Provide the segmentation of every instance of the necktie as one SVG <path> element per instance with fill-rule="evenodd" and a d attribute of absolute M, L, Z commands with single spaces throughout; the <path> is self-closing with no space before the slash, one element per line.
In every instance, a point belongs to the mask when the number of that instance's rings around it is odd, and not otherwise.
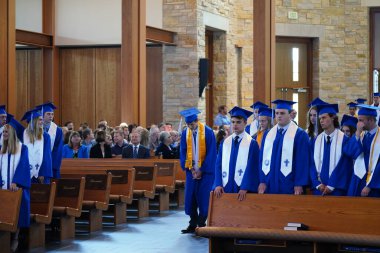
<path fill-rule="evenodd" d="M 284 129 L 283 128 L 279 128 L 278 130 L 278 134 L 279 133 L 282 135 L 284 131 Z"/>
<path fill-rule="evenodd" d="M 239 136 L 235 136 L 234 140 L 234 144 L 237 145 L 239 141 Z"/>
<path fill-rule="evenodd" d="M 197 133 L 196 131 L 193 131 L 193 135 L 194 145 L 195 149 L 196 147 Z"/>
<path fill-rule="evenodd" d="M 133 154 L 133 158 L 137 158 L 138 154 L 137 150 L 137 146 L 134 146 Z"/>
<path fill-rule="evenodd" d="M 331 137 L 329 136 L 327 136 L 327 144 L 331 144 Z"/>

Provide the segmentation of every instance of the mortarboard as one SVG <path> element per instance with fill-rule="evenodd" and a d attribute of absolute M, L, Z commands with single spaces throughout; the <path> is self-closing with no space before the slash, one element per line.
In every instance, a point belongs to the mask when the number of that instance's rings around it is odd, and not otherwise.
<path fill-rule="evenodd" d="M 314 99 L 308 104 L 308 106 L 309 108 L 315 106 L 325 104 L 329 104 L 318 97 Z"/>
<path fill-rule="evenodd" d="M 7 114 L 7 124 L 13 127 L 19 140 L 22 141 L 23 141 L 23 136 L 24 130 L 25 128 L 16 120 L 15 120 L 13 115 L 9 114 Z"/>
<path fill-rule="evenodd" d="M 320 104 L 322 105 L 317 105 L 318 114 L 321 115 L 327 113 L 336 115 L 334 114 L 336 114 L 340 111 L 339 110 L 338 104 Z"/>
<path fill-rule="evenodd" d="M 380 93 L 379 92 L 375 92 L 374 94 L 373 92 L 373 97 L 379 97 L 380 95 Z"/>
<path fill-rule="evenodd" d="M 259 112 L 259 116 L 265 116 L 273 118 L 274 116 L 274 110 L 270 108 L 260 108 L 258 114 Z"/>
<path fill-rule="evenodd" d="M 264 108 L 268 108 L 269 106 L 259 101 L 256 102 L 250 106 L 251 108 L 255 110 L 256 109 Z"/>
<path fill-rule="evenodd" d="M 351 126 L 356 128 L 357 126 L 358 119 L 355 117 L 347 115 L 343 115 L 341 122 L 341 126 Z"/>
<path fill-rule="evenodd" d="M 6 115 L 7 114 L 6 111 L 6 106 L 4 105 L 0 105 L 0 115 Z"/>
<path fill-rule="evenodd" d="M 359 98 L 355 100 L 358 104 L 364 104 L 367 100 L 368 99 Z"/>
<path fill-rule="evenodd" d="M 285 100 L 278 99 L 273 101 L 272 102 L 272 103 L 277 105 L 276 108 L 277 109 L 285 109 L 290 110 L 292 109 L 292 105 L 298 102 L 289 101 Z"/>
<path fill-rule="evenodd" d="M 42 116 L 39 110 L 35 108 L 36 109 L 33 109 L 29 111 L 27 111 L 24 115 L 21 120 L 26 120 L 27 123 L 29 123 L 32 119 Z"/>
<path fill-rule="evenodd" d="M 348 108 L 357 108 L 355 107 L 359 104 L 352 102 L 351 102 L 346 105 L 350 107 Z"/>
<path fill-rule="evenodd" d="M 378 107 L 368 105 L 364 104 L 360 104 L 356 107 L 359 107 L 358 115 L 368 116 L 377 117 L 377 110 L 380 110 L 380 108 Z"/>
<path fill-rule="evenodd" d="M 231 116 L 232 117 L 241 117 L 245 119 L 246 120 L 254 113 L 252 112 L 239 107 L 236 106 L 230 110 L 229 113 Z"/>
<path fill-rule="evenodd" d="M 49 102 L 36 106 L 36 110 L 37 109 L 41 111 L 41 115 L 43 116 L 45 112 L 54 112 L 54 111 L 56 108 L 52 102 Z"/>
<path fill-rule="evenodd" d="M 189 108 L 181 111 L 180 114 L 181 115 L 184 117 L 185 117 L 185 122 L 188 124 L 193 122 L 198 119 L 197 115 L 200 113 L 201 113 L 198 109 L 193 107 L 194 108 Z"/>

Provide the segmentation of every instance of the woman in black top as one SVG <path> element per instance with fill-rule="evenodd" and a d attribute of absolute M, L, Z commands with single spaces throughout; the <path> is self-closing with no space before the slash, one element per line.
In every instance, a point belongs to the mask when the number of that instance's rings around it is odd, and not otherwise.
<path fill-rule="evenodd" d="M 179 157 L 178 149 L 174 148 L 170 146 L 172 143 L 173 142 L 171 136 L 169 132 L 164 131 L 163 133 L 162 131 L 159 138 L 160 144 L 156 150 L 155 155 L 158 156 L 162 156 L 163 159 L 178 159 Z"/>
<path fill-rule="evenodd" d="M 112 158 L 112 151 L 110 145 L 106 144 L 105 139 L 106 141 L 106 132 L 102 130 L 101 130 L 96 133 L 96 140 L 97 144 L 92 147 L 90 151 L 90 158 Z"/>

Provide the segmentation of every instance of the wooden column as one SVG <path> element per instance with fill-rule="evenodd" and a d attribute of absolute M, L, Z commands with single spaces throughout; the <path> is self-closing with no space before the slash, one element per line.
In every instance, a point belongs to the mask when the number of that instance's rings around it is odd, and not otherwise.
<path fill-rule="evenodd" d="M 139 125 L 146 126 L 146 112 L 147 108 L 146 103 L 146 47 L 146 0 L 122 0 L 122 35 L 121 58 L 121 122 L 134 123 L 138 123 Z"/>
<path fill-rule="evenodd" d="M 7 112 L 13 113 L 16 111 L 17 99 L 15 95 L 15 75 L 16 57 L 15 50 L 16 52 L 15 43 L 15 0 L 0 0 L 0 104 L 7 104 Z"/>
<path fill-rule="evenodd" d="M 275 89 L 275 15 L 275 0 L 254 0 L 254 37 L 253 41 L 254 61 L 254 77 L 253 75 L 254 84 L 253 93 L 254 101 L 261 101 L 266 103 L 270 103 L 270 100 L 274 99 Z"/>
<path fill-rule="evenodd" d="M 59 71 L 59 50 L 55 46 L 55 0 L 43 0 L 42 3 L 43 25 L 43 33 L 47 34 L 52 36 L 52 47 L 46 47 L 42 48 L 43 52 L 43 64 L 42 62 L 43 70 L 43 102 L 52 101 L 56 105 L 58 109 L 55 113 L 55 122 L 61 123 L 61 116 L 62 110 L 60 102 L 60 94 Z"/>

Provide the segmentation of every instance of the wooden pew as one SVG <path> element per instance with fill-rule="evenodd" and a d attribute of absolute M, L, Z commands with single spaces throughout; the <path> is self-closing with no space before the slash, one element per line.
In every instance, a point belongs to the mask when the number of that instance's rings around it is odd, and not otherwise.
<path fill-rule="evenodd" d="M 169 210 L 169 194 L 174 194 L 175 190 L 176 174 L 176 165 L 179 163 L 175 163 L 171 162 L 165 163 L 165 160 L 162 160 L 162 162 L 154 162 L 158 169 L 156 184 L 156 193 L 158 196 L 159 207 L 159 211 L 164 211 Z"/>
<path fill-rule="evenodd" d="M 176 173 L 175 190 L 175 195 L 178 208 L 179 207 L 184 205 L 185 199 L 185 194 L 184 194 L 186 178 L 186 172 L 182 170 L 179 160 L 177 160 L 178 162 L 176 169 Z"/>
<path fill-rule="evenodd" d="M 83 176 L 82 178 L 66 179 L 68 178 L 55 179 L 54 182 L 56 182 L 57 186 L 56 194 L 54 202 L 53 213 L 53 218 L 58 219 L 59 223 L 60 235 L 60 240 L 63 240 L 75 237 L 75 218 L 80 217 L 82 210 L 82 206 L 84 194 L 85 184 L 85 179 Z"/>
<path fill-rule="evenodd" d="M 82 206 L 82 214 L 79 218 L 83 219 L 88 220 L 88 231 L 93 232 L 98 231 L 102 229 L 102 212 L 108 209 L 112 176 L 111 173 L 84 174 L 80 173 L 74 174 L 69 174 L 61 173 L 62 178 L 78 178 L 85 177 L 85 181 L 86 180 Z M 85 210 L 87 212 L 83 212 Z"/>
<path fill-rule="evenodd" d="M 31 215 L 31 222 L 30 226 L 28 230 L 28 247 L 29 249 L 37 247 L 41 247 L 45 245 L 45 225 L 51 223 L 53 211 L 54 202 L 56 191 L 56 183 L 52 182 L 51 184 L 32 184 L 30 191 L 30 195 L 31 203 L 30 201 Z"/>
<path fill-rule="evenodd" d="M 331 252 L 347 252 L 347 245 L 375 246 L 380 248 L 380 200 L 372 198 L 335 197 L 280 195 L 266 195 L 248 194 L 246 200 L 241 202 L 237 200 L 237 194 L 223 194 L 221 198 L 215 198 L 211 192 L 208 222 L 207 227 L 197 229 L 196 234 L 210 238 L 210 252 L 307 252 L 320 253 Z M 303 223 L 309 226 L 309 231 L 284 231 L 283 227 L 289 222 Z"/>
<path fill-rule="evenodd" d="M 110 206 L 113 212 L 113 221 L 115 225 L 123 223 L 126 223 L 126 210 L 127 204 L 131 204 L 133 199 L 133 193 L 135 178 L 135 169 L 125 166 L 105 166 L 101 164 L 97 166 L 93 165 L 87 166 L 83 163 L 80 167 L 78 164 L 72 164 L 66 163 L 64 167 L 61 167 L 61 175 L 70 174 L 80 174 L 84 175 L 91 174 L 106 173 L 108 172 L 112 174 L 110 193 L 109 200 Z"/>
<path fill-rule="evenodd" d="M 17 228 L 20 208 L 22 195 L 22 191 L 21 189 L 15 192 L 4 190 L 0 190 L 0 201 L 1 205 L 0 212 L 0 246 L 1 252 L 7 253 L 11 252 L 10 246 L 11 240 L 11 232 L 16 232 Z"/>

